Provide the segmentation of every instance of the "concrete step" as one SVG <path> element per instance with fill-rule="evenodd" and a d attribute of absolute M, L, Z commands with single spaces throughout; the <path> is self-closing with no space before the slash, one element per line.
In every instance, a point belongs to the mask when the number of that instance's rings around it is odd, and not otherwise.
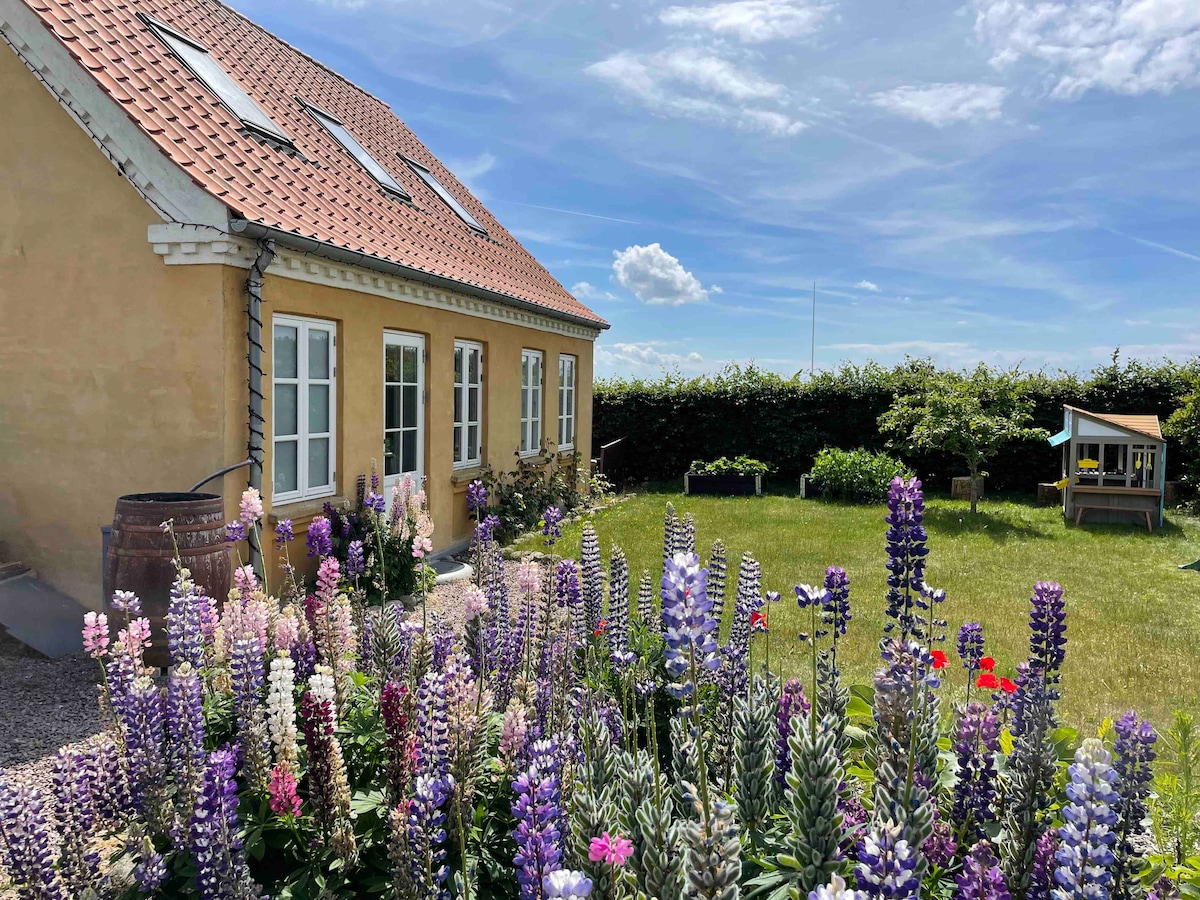
<path fill-rule="evenodd" d="M 23 575 L 29 574 L 30 570 L 28 566 L 20 562 L 0 562 L 0 582 Z"/>

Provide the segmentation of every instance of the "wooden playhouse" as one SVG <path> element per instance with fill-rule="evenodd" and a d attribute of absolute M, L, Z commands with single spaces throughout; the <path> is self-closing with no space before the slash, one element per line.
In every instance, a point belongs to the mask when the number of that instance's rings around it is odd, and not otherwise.
<path fill-rule="evenodd" d="M 1063 446 L 1062 480 L 1057 484 L 1062 490 L 1064 516 L 1078 525 L 1084 518 L 1091 522 L 1116 522 L 1133 520 L 1145 523 L 1148 530 L 1162 525 L 1165 481 L 1165 445 L 1157 415 L 1122 415 L 1090 412 L 1069 405 L 1064 407 L 1064 430 L 1049 439 L 1051 446 Z"/>

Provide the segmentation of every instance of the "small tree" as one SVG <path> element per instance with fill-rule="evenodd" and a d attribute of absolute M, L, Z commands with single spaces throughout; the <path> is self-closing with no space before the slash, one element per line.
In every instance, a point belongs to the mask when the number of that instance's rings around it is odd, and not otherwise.
<path fill-rule="evenodd" d="M 958 456 L 966 461 L 971 477 L 970 499 L 972 515 L 977 511 L 979 477 L 988 475 L 983 466 L 1008 442 L 1045 439 L 1049 434 L 1043 429 L 1029 426 L 1034 405 L 1026 396 L 1019 380 L 1012 372 L 994 372 L 982 363 L 973 373 L 935 373 L 924 392 L 895 397 L 892 405 L 879 421 L 882 432 L 898 435 L 890 444 L 903 450 L 921 452 L 938 451 Z"/>
<path fill-rule="evenodd" d="M 1163 431 L 1166 436 L 1175 440 L 1181 455 L 1189 491 L 1195 498 L 1200 499 L 1200 377 L 1195 382 L 1194 392 L 1182 398 L 1179 407 L 1164 424 Z"/>

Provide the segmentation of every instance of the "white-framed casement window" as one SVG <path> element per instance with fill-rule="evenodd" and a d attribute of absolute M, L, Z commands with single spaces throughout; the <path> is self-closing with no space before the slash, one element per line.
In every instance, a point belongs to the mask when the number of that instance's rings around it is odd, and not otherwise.
<path fill-rule="evenodd" d="M 272 319 L 272 394 L 273 416 L 272 441 L 272 497 L 275 504 L 335 494 L 336 350 L 336 326 L 331 322 L 277 314 Z"/>
<path fill-rule="evenodd" d="M 575 437 L 576 358 L 571 355 L 559 354 L 558 421 L 558 450 L 570 450 L 574 449 Z"/>
<path fill-rule="evenodd" d="M 542 409 L 543 355 L 539 350 L 523 349 L 521 360 L 522 377 L 521 382 L 521 418 L 520 453 L 524 456 L 533 456 L 541 451 L 542 425 L 541 421 Z"/>
<path fill-rule="evenodd" d="M 454 345 L 454 402 L 453 465 L 458 468 L 467 468 L 481 465 L 482 452 L 482 412 L 483 346 L 476 342 L 457 340 Z"/>

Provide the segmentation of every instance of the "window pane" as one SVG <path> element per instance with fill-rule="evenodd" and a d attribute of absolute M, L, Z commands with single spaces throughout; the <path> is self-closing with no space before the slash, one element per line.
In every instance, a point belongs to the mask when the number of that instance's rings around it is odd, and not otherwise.
<path fill-rule="evenodd" d="M 293 326 L 274 325 L 274 356 L 273 360 L 274 376 L 278 378 L 297 378 L 297 328 Z"/>
<path fill-rule="evenodd" d="M 390 385 L 385 387 L 385 428 L 400 428 L 400 387 L 396 385 Z"/>
<path fill-rule="evenodd" d="M 531 367 L 530 384 L 533 386 L 537 386 L 541 384 L 541 359 L 535 356 L 531 358 Z"/>
<path fill-rule="evenodd" d="M 479 459 L 479 427 L 476 425 L 472 425 L 467 428 L 468 441 L 467 439 L 466 451 L 470 459 Z"/>
<path fill-rule="evenodd" d="M 326 486 L 329 482 L 329 438 L 318 438 L 308 440 L 308 488 Z"/>
<path fill-rule="evenodd" d="M 454 399 L 454 416 L 453 421 L 460 424 L 463 420 L 462 403 L 462 395 L 463 389 L 460 387 L 456 387 L 453 393 Z"/>
<path fill-rule="evenodd" d="M 567 434 L 566 443 L 574 445 L 574 418 L 571 417 L 566 420 L 566 428 Z"/>
<path fill-rule="evenodd" d="M 330 133 L 357 161 L 374 178 L 383 186 L 407 199 L 409 195 L 394 179 L 341 123 L 309 107 L 314 116 Z"/>
<path fill-rule="evenodd" d="M 308 429 L 310 434 L 326 433 L 330 431 L 329 422 L 329 386 L 322 384 L 312 384 L 309 388 L 309 424 Z"/>
<path fill-rule="evenodd" d="M 385 347 L 385 382 L 399 382 L 401 371 L 401 347 L 390 344 Z"/>
<path fill-rule="evenodd" d="M 521 392 L 521 419 L 526 420 L 529 416 L 529 397 L 530 397 L 528 389 L 523 388 Z"/>
<path fill-rule="evenodd" d="M 417 348 L 406 345 L 403 349 L 402 362 L 403 360 L 402 377 L 403 383 L 415 383 L 417 380 Z"/>
<path fill-rule="evenodd" d="M 402 432 L 402 447 L 403 451 L 402 462 L 402 472 L 414 472 L 417 468 L 417 433 L 415 429 L 413 430 L 406 430 Z"/>
<path fill-rule="evenodd" d="M 453 462 L 458 463 L 463 462 L 463 449 L 462 445 L 463 429 L 462 425 L 455 425 L 453 431 Z"/>
<path fill-rule="evenodd" d="M 575 365 L 573 360 L 568 367 L 567 378 L 568 386 L 573 389 L 575 385 Z"/>
<path fill-rule="evenodd" d="M 528 451 L 529 447 L 528 434 L 529 436 L 529 428 L 527 422 L 522 422 L 521 429 L 520 451 L 524 453 Z"/>
<path fill-rule="evenodd" d="M 296 435 L 298 418 L 297 413 L 297 396 L 298 386 L 294 384 L 276 384 L 275 388 L 274 405 L 274 436 Z"/>
<path fill-rule="evenodd" d="M 523 355 L 521 368 L 522 374 L 522 386 L 526 388 L 529 384 L 529 377 L 530 359 L 528 355 Z"/>
<path fill-rule="evenodd" d="M 467 417 L 469 422 L 476 422 L 480 419 L 479 410 L 479 398 L 480 388 L 471 386 L 468 390 L 468 402 Z"/>
<path fill-rule="evenodd" d="M 297 444 L 294 440 L 274 443 L 274 458 L 273 462 L 274 478 L 274 493 L 279 494 L 296 491 L 298 487 L 297 460 Z"/>
<path fill-rule="evenodd" d="M 417 423 L 417 386 L 405 384 L 402 388 L 403 393 L 402 414 L 402 427 L 409 428 L 416 427 Z M 403 471 L 410 471 L 408 468 Z"/>
<path fill-rule="evenodd" d="M 472 348 L 469 353 L 469 364 L 468 373 L 469 383 L 474 384 L 478 384 L 480 380 L 480 351 L 476 348 Z"/>
<path fill-rule="evenodd" d="M 456 347 L 454 353 L 454 376 L 456 384 L 461 384 L 463 381 L 463 353 L 464 351 L 462 347 Z"/>
<path fill-rule="evenodd" d="M 309 378 L 322 380 L 330 378 L 329 353 L 330 336 L 328 331 L 314 328 L 308 331 L 308 348 L 309 356 L 308 360 Z"/>
<path fill-rule="evenodd" d="M 395 475 L 400 473 L 399 440 L 399 432 L 386 432 L 384 442 L 384 475 Z"/>

